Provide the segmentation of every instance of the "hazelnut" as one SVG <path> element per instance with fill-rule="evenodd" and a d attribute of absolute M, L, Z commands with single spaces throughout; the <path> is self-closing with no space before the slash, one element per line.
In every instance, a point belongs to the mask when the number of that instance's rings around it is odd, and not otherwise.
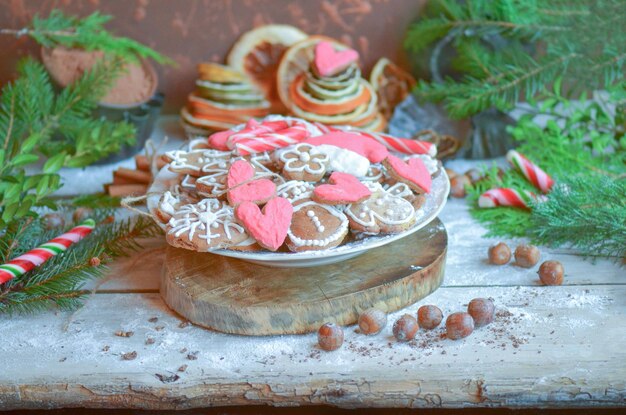
<path fill-rule="evenodd" d="M 451 179 L 456 176 L 458 175 L 458 173 L 451 169 L 447 168 L 445 168 L 446 173 L 449 179 Z"/>
<path fill-rule="evenodd" d="M 89 208 L 79 207 L 73 213 L 72 218 L 75 223 L 81 222 L 87 219 L 93 214 L 93 210 Z"/>
<path fill-rule="evenodd" d="M 466 186 L 471 186 L 471 183 L 469 177 L 463 174 L 462 175 L 458 175 L 450 179 L 450 196 L 457 198 L 464 198 L 466 195 Z"/>
<path fill-rule="evenodd" d="M 477 169 L 476 168 L 472 168 L 472 169 L 467 170 L 464 174 L 468 177 L 471 183 L 474 184 L 484 177 L 483 173 Z"/>
<path fill-rule="evenodd" d="M 490 324 L 494 320 L 495 307 L 493 303 L 490 299 L 482 298 L 476 298 L 471 300 L 468 306 L 468 312 L 471 316 L 473 318 L 475 327 L 479 327 Z"/>
<path fill-rule="evenodd" d="M 436 328 L 441 323 L 443 316 L 442 312 L 437 306 L 433 305 L 424 305 L 419 308 L 417 313 L 418 319 L 419 327 L 429 330 Z"/>
<path fill-rule="evenodd" d="M 465 312 L 456 312 L 449 315 L 446 321 L 446 329 L 447 337 L 452 340 L 457 340 L 469 336 L 473 332 L 474 328 L 474 321 L 471 315 Z"/>
<path fill-rule="evenodd" d="M 530 268 L 537 264 L 540 258 L 540 251 L 536 246 L 523 244 L 518 246 L 515 250 L 514 254 L 516 262 L 516 265 L 526 268 Z"/>
<path fill-rule="evenodd" d="M 358 319 L 358 324 L 361 332 L 367 335 L 371 335 L 378 334 L 386 325 L 387 321 L 387 317 L 386 313 L 381 310 L 375 308 L 371 308 L 361 313 Z"/>
<path fill-rule="evenodd" d="M 500 242 L 496 244 L 489 247 L 488 253 L 489 263 L 497 265 L 502 265 L 506 264 L 510 261 L 511 257 L 511 251 L 509 247 L 504 242 Z"/>
<path fill-rule="evenodd" d="M 549 260 L 542 263 L 539 269 L 538 273 L 540 279 L 544 285 L 561 285 L 563 281 L 564 273 L 564 268 L 562 264 L 558 261 L 553 260 Z"/>
<path fill-rule="evenodd" d="M 404 314 L 394 323 L 393 328 L 393 333 L 395 337 L 398 341 L 407 341 L 412 340 L 415 336 L 419 328 L 417 320 L 412 316 L 408 314 Z"/>
<path fill-rule="evenodd" d="M 339 349 L 342 345 L 344 338 L 344 336 L 342 328 L 333 323 L 326 323 L 322 325 L 318 331 L 318 341 L 319 345 L 323 350 L 328 351 L 333 351 Z"/>
<path fill-rule="evenodd" d="M 55 212 L 46 214 L 42 217 L 43 225 L 46 230 L 51 230 L 64 227 L 65 225 L 65 220 L 64 216 L 58 213 Z"/>

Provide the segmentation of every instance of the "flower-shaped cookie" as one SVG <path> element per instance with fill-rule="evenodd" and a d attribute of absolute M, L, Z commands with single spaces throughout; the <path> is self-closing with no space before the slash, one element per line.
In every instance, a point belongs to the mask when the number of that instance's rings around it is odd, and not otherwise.
<path fill-rule="evenodd" d="M 314 146 L 304 143 L 299 143 L 281 152 L 279 157 L 280 161 L 283 165 L 283 174 L 287 180 L 298 180 L 310 182 L 316 182 L 322 179 L 326 171 L 329 160 L 328 155 L 318 152 Z"/>

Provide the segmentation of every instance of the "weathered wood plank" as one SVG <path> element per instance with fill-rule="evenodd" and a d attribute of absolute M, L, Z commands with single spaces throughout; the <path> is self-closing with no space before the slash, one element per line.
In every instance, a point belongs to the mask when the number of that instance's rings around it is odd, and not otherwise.
<path fill-rule="evenodd" d="M 327 404 L 345 407 L 383 406 L 402 407 L 532 406 L 561 407 L 617 406 L 626 404 L 626 349 L 622 346 L 626 333 L 626 286 L 580 286 L 572 287 L 509 287 L 441 288 L 431 296 L 405 311 L 413 312 L 424 302 L 439 304 L 446 314 L 463 308 L 472 297 L 492 296 L 500 314 L 492 325 L 478 330 L 470 337 L 456 342 L 439 338 L 440 331 L 420 332 L 415 342 L 401 345 L 390 338 L 391 324 L 380 336 L 368 337 L 355 333 L 353 327 L 346 328 L 344 348 L 330 354 L 318 351 L 314 335 L 252 338 L 226 335 L 191 326 L 180 327 L 181 320 L 166 308 L 157 294 L 95 294 L 78 313 L 47 313 L 35 316 L 16 316 L 2 322 L 0 353 L 0 409 L 76 406 L 175 409 L 215 405 L 256 404 L 288 405 Z M 155 375 L 180 376 L 176 381 L 165 383 Z M 135 360 L 122 360 L 122 353 L 138 352 Z M 134 331 L 132 337 L 116 337 L 115 331 Z M 184 372 L 176 372 L 183 364 L 188 366 Z M 153 344 L 145 344 L 147 338 L 155 339 Z"/>

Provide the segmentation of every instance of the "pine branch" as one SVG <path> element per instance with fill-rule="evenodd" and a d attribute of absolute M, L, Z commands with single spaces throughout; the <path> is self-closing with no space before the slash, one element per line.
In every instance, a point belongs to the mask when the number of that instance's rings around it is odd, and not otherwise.
<path fill-rule="evenodd" d="M 113 17 L 96 12 L 82 19 L 65 15 L 59 10 L 51 10 L 50 15 L 44 19 L 36 15 L 33 20 L 32 25 L 19 30 L 11 29 L 0 29 L 0 34 L 13 35 L 17 37 L 30 36 L 45 48 L 51 48 L 62 46 L 69 48 L 81 48 L 87 50 L 101 50 L 107 54 L 121 58 L 125 61 L 136 61 L 140 58 L 150 58 L 161 64 L 173 64 L 172 60 L 144 45 L 129 38 L 112 36 L 103 26 Z"/>
<path fill-rule="evenodd" d="M 39 311 L 55 305 L 64 309 L 71 309 L 81 305 L 81 299 L 85 293 L 80 290 L 86 280 L 101 277 L 106 269 L 106 265 L 116 258 L 141 249 L 138 239 L 156 236 L 161 232 L 151 219 L 140 217 L 119 222 L 109 223 L 100 223 L 92 233 L 78 243 L 72 246 L 65 252 L 54 257 L 39 267 L 0 286 L 0 313 L 25 313 Z M 14 234 L 12 244 L 19 246 L 21 251 L 26 251 L 39 245 L 50 237 L 50 232 L 44 232 L 40 219 L 23 228 L 29 229 L 25 234 Z M 96 212 L 96 216 L 101 218 L 110 212 L 105 210 Z M 100 263 L 94 266 L 89 260 L 94 257 L 99 258 Z M 39 236 L 34 238 L 27 238 L 26 234 L 34 234 Z M 53 231 L 61 233 L 58 229 Z"/>

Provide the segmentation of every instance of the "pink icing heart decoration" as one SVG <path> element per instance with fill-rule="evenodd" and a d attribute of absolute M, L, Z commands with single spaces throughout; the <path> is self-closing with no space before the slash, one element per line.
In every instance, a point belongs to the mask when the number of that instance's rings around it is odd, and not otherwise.
<path fill-rule="evenodd" d="M 338 172 L 333 172 L 329 179 L 329 184 L 320 185 L 314 189 L 313 198 L 321 203 L 334 204 L 354 203 L 371 196 L 371 191 L 354 176 L 346 173 Z"/>
<path fill-rule="evenodd" d="M 332 76 L 340 73 L 353 63 L 357 61 L 359 57 L 358 53 L 354 50 L 350 49 L 340 51 L 336 51 L 330 42 L 322 41 L 315 46 L 315 51 L 314 64 L 319 74 L 325 77 Z"/>
<path fill-rule="evenodd" d="M 244 202 L 251 202 L 260 204 L 265 202 L 274 196 L 276 190 L 276 186 L 271 180 L 265 179 L 259 179 L 240 185 L 240 184 L 253 178 L 255 174 L 254 168 L 251 164 L 244 160 L 237 160 L 230 166 L 226 181 L 228 192 L 227 198 L 231 205 L 236 206 Z"/>
<path fill-rule="evenodd" d="M 424 192 L 429 193 L 431 189 L 432 181 L 430 174 L 423 161 L 418 158 L 412 158 L 405 162 L 397 157 L 390 154 L 386 160 L 388 164 L 399 177 L 412 183 L 421 188 Z"/>
<path fill-rule="evenodd" d="M 315 146 L 326 144 L 331 145 L 353 151 L 365 157 L 372 163 L 378 163 L 385 159 L 389 153 L 387 148 L 373 139 L 357 132 L 346 132 L 337 131 L 326 134 L 309 138 L 305 142 Z"/>
<path fill-rule="evenodd" d="M 244 202 L 235 209 L 235 215 L 239 221 L 243 224 L 247 231 L 260 245 L 269 250 L 276 251 L 283 244 L 290 226 L 293 213 L 293 208 L 291 204 L 287 199 L 281 197 L 277 197 L 270 200 L 264 207 L 262 211 L 257 205 L 251 202 Z"/>

